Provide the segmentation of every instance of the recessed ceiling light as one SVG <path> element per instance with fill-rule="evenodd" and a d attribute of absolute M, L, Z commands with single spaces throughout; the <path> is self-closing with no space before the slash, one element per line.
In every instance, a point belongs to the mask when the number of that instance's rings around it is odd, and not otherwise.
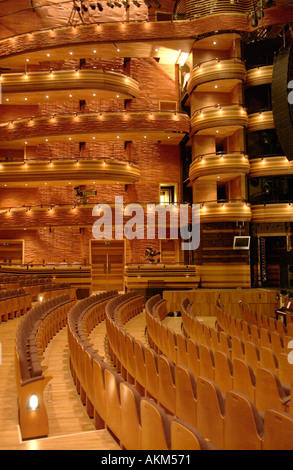
<path fill-rule="evenodd" d="M 29 62 L 29 59 L 27 57 L 26 61 Z"/>
<path fill-rule="evenodd" d="M 23 98 L 27 101 L 27 97 Z"/>
<path fill-rule="evenodd" d="M 218 88 L 217 84 L 216 86 L 215 84 L 215 88 Z"/>
<path fill-rule="evenodd" d="M 215 40 L 213 43 L 215 46 L 217 44 Z"/>
<path fill-rule="evenodd" d="M 68 53 L 71 55 L 73 55 L 73 52 L 71 51 Z"/>
<path fill-rule="evenodd" d="M 47 57 L 50 57 L 50 53 L 47 53 Z"/>

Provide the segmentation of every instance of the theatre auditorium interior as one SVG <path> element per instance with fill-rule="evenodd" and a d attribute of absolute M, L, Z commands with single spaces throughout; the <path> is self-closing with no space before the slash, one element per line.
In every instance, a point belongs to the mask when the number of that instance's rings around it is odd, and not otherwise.
<path fill-rule="evenodd" d="M 293 34 L 293 3 L 289 0 L 62 0 L 0 0 L 0 449 L 5 450 L 89 450 L 126 451 L 263 450 L 293 450 Z"/>

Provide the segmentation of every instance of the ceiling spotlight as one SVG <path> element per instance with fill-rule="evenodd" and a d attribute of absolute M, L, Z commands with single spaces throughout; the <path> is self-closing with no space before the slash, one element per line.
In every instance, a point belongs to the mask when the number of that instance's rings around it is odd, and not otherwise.
<path fill-rule="evenodd" d="M 90 7 L 93 11 L 94 9 L 95 11 L 96 7 L 94 3 L 90 3 Z"/>
<path fill-rule="evenodd" d="M 133 0 L 133 4 L 138 7 L 140 7 L 140 3 L 138 2 L 136 1 L 138 0 Z"/>
<path fill-rule="evenodd" d="M 103 8 L 100 2 L 99 3 L 98 1 L 97 6 L 100 12 L 104 11 L 103 10 Z"/>
<path fill-rule="evenodd" d="M 76 5 L 74 5 L 74 9 L 78 12 L 80 12 L 80 7 Z"/>
<path fill-rule="evenodd" d="M 115 0 L 114 3 L 117 7 L 121 8 L 122 5 L 117 1 Z"/>
<path fill-rule="evenodd" d="M 154 0 L 155 3 L 158 8 L 161 8 L 161 4 L 157 1 L 159 0 Z"/>
<path fill-rule="evenodd" d="M 113 10 L 114 6 L 111 2 L 107 1 L 106 3 L 108 7 L 112 8 Z"/>
<path fill-rule="evenodd" d="M 123 0 L 122 3 L 125 7 L 127 10 L 130 6 L 127 0 Z"/>
<path fill-rule="evenodd" d="M 151 8 L 151 4 L 146 0 L 144 0 L 145 5 L 150 9 Z"/>

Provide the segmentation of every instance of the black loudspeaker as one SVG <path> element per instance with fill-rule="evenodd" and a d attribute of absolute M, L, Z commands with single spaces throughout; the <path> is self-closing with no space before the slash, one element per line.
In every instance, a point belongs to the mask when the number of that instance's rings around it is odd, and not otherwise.
<path fill-rule="evenodd" d="M 293 56 L 291 48 L 282 51 L 279 55 L 275 57 L 273 66 L 272 89 L 272 102 L 273 114 L 277 136 L 283 151 L 289 161 L 293 161 L 293 113 L 292 106 L 288 100 L 288 96 L 289 92 L 288 88 L 288 84 L 291 79 L 292 61 Z"/>

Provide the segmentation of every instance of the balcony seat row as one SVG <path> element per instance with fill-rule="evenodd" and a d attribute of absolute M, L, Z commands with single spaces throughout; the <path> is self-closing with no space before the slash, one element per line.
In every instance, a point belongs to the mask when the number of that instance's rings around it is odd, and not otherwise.
<path fill-rule="evenodd" d="M 15 348 L 15 362 L 17 393 L 18 397 L 19 422 L 21 434 L 23 439 L 28 439 L 47 436 L 49 431 L 48 428 L 48 419 L 43 394 L 45 387 L 52 377 L 44 375 L 41 364 L 43 352 L 51 339 L 66 323 L 68 313 L 74 302 L 68 295 L 63 295 L 42 303 L 38 304 L 31 309 L 23 318 L 19 324 L 16 335 Z M 35 405 L 30 405 L 33 398 Z"/>
<path fill-rule="evenodd" d="M 25 314 L 31 309 L 32 303 L 31 295 L 25 292 L 23 288 L 8 290 L 0 290 L 0 323 L 9 319 L 15 318 Z"/>

